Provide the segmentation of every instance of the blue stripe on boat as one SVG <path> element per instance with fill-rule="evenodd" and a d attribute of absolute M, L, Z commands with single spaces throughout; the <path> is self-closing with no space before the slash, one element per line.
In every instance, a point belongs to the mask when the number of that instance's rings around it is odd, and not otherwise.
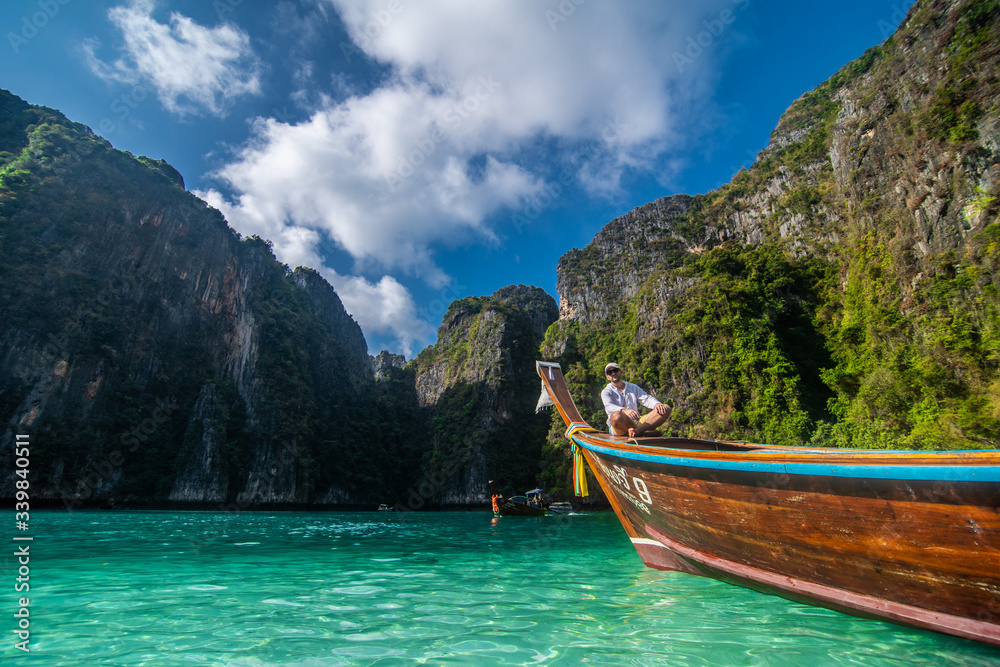
<path fill-rule="evenodd" d="M 603 447 L 574 438 L 578 445 L 592 451 L 631 460 L 645 461 L 667 465 L 696 468 L 796 475 L 815 475 L 833 477 L 939 481 L 1000 482 L 1000 466 L 930 465 L 844 465 L 750 461 L 743 462 L 728 460 L 698 459 L 640 452 L 624 451 L 614 448 Z"/>

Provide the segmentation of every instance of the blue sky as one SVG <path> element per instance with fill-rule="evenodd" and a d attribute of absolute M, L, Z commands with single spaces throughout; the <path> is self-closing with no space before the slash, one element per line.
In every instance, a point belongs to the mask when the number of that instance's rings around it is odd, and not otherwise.
<path fill-rule="evenodd" d="M 108 139 L 116 148 L 168 161 L 183 174 L 187 188 L 219 209 L 238 232 L 271 239 L 280 262 L 315 267 L 329 280 L 364 331 L 371 354 L 385 348 L 410 357 L 432 342 L 448 302 L 464 296 L 490 294 L 502 286 L 519 283 L 540 286 L 555 297 L 557 259 L 569 249 L 586 245 L 600 228 L 617 215 L 664 195 L 704 193 L 728 181 L 740 167 L 748 167 L 789 104 L 894 31 L 912 2 L 874 0 L 815 3 L 738 0 L 600 2 L 596 0 L 368 0 L 213 0 L 6 0 L 0 10 L 0 86 L 32 103 L 53 107 Z"/>

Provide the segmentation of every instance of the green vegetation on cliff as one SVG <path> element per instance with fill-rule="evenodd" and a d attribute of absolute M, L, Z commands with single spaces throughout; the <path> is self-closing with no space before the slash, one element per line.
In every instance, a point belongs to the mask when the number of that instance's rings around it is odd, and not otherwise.
<path fill-rule="evenodd" d="M 375 373 L 360 330 L 328 283 L 313 269 L 291 269 L 275 260 L 269 240 L 236 235 L 220 214 L 184 190 L 182 177 L 167 163 L 118 151 L 84 126 L 0 90 L 0 402 L 0 419 L 35 434 L 34 497 L 76 504 L 193 502 L 239 508 L 273 504 L 369 504 L 396 502 L 411 505 L 489 503 L 488 477 L 508 491 L 536 484 L 546 417 L 533 415 L 538 386 L 533 371 L 541 336 L 558 314 L 554 300 L 537 287 L 509 286 L 488 297 L 471 297 L 452 303 L 438 342 L 406 366 L 382 355 Z M 0 459 L 12 456 L 10 427 L 0 437 Z M 11 476 L 0 474 L 0 495 L 13 488 Z"/>
<path fill-rule="evenodd" d="M 587 247 L 567 252 L 558 265 L 562 319 L 552 298 L 536 288 L 516 286 L 451 304 L 435 344 L 406 365 L 382 357 L 374 378 L 359 329 L 319 274 L 278 264 L 267 241 L 235 235 L 220 214 L 185 192 L 182 177 L 165 162 L 127 154 L 57 113 L 0 93 L 0 414 L 10 423 L 35 428 L 40 495 L 155 501 L 174 495 L 242 503 L 381 502 L 484 503 L 490 476 L 508 493 L 539 483 L 558 495 L 570 495 L 569 453 L 559 418 L 533 415 L 538 386 L 532 363 L 538 354 L 561 361 L 583 416 L 596 426 L 606 422 L 599 396 L 606 361 L 622 363 L 628 377 L 674 405 L 670 434 L 845 447 L 950 449 L 1000 446 L 1000 51 L 1000 1 L 938 0 L 917 2 L 899 32 L 790 105 L 755 164 L 712 193 L 665 197 L 611 221 Z M 374 416 L 359 414 L 359 396 L 372 398 Z"/>
<path fill-rule="evenodd" d="M 789 106 L 756 163 L 713 192 L 692 197 L 680 195 L 646 205 L 609 224 L 588 247 L 565 254 L 560 264 L 560 292 L 565 316 L 547 332 L 543 355 L 561 361 L 582 414 L 595 426 L 606 421 L 599 398 L 606 361 L 622 363 L 627 377 L 675 405 L 669 434 L 776 443 L 879 448 L 964 449 L 1000 446 L 1000 278 L 996 275 L 1000 242 L 1000 51 L 1000 3 L 964 1 L 945 3 L 918 2 L 898 33 Z M 568 450 L 556 417 L 546 447 L 546 478 L 566 489 Z M 637 271 L 632 254 L 644 256 Z"/>
<path fill-rule="evenodd" d="M 561 339 L 571 340 L 574 349 L 560 356 L 568 366 L 567 380 L 581 389 L 590 384 L 578 406 L 591 423 L 603 424 L 606 418 L 599 397 L 605 363 L 614 360 L 623 365 L 628 379 L 645 387 L 676 406 L 671 426 L 676 433 L 695 436 L 758 439 L 778 444 L 802 443 L 816 421 L 827 417 L 826 399 L 832 395 L 819 379 L 820 370 L 829 365 L 829 355 L 816 325 L 821 296 L 828 282 L 828 266 L 818 260 L 790 260 L 774 245 L 746 249 L 728 244 L 691 257 L 685 266 L 673 272 L 691 281 L 692 287 L 660 304 L 665 317 L 655 335 L 640 336 L 643 304 L 654 297 L 641 293 L 626 308 L 618 321 L 591 325 L 557 325 L 550 329 L 546 351 Z M 689 385 L 693 390 L 681 397 L 671 389 Z M 585 383 L 585 376 L 601 378 L 599 383 Z"/>
<path fill-rule="evenodd" d="M 428 410 L 429 429 L 421 434 L 429 447 L 424 460 L 425 477 L 441 480 L 439 501 L 456 504 L 464 490 L 468 502 L 489 502 L 488 481 L 494 478 L 498 489 L 507 494 L 523 492 L 538 483 L 540 451 L 547 427 L 547 416 L 533 414 L 539 388 L 534 369 L 543 333 L 559 314 L 554 299 L 538 287 L 508 286 L 487 297 L 468 297 L 452 302 L 440 327 L 436 344 L 422 351 L 406 367 L 414 375 L 420 403 Z"/>
<path fill-rule="evenodd" d="M 0 407 L 5 423 L 30 427 L 37 436 L 36 497 L 154 503 L 168 498 L 253 504 L 268 502 L 376 501 L 385 495 L 402 494 L 409 479 L 380 463 L 397 455 L 397 444 L 377 434 L 362 438 L 365 423 L 354 418 L 357 393 L 374 386 L 363 337 L 328 284 L 314 272 L 293 272 L 275 260 L 269 243 L 256 237 L 241 239 L 218 213 L 183 189 L 183 178 L 168 164 L 118 151 L 85 127 L 0 90 L 0 340 L 1 344 Z M 193 496 L 178 491 L 181 473 L 188 475 L 183 485 Z M 210 386 L 212 400 L 200 400 Z"/>

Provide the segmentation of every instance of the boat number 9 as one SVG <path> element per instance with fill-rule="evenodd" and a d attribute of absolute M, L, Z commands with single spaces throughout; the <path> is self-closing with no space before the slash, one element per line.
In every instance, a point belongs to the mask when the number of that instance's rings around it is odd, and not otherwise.
<path fill-rule="evenodd" d="M 636 477 L 632 478 L 636 490 L 641 500 L 646 503 L 651 504 L 651 496 L 644 481 Z"/>

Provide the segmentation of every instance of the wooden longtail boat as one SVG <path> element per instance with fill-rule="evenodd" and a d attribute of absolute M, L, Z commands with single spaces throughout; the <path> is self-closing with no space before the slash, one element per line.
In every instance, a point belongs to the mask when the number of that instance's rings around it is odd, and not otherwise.
<path fill-rule="evenodd" d="M 517 496 L 506 498 L 495 490 L 494 484 L 491 479 L 489 483 L 494 514 L 498 516 L 543 516 L 547 513 L 541 501 L 541 490 L 537 489 L 527 492 L 525 496 Z"/>
<path fill-rule="evenodd" d="M 544 398 L 546 391 L 566 423 L 574 454 L 574 480 L 578 495 L 586 495 L 585 460 L 601 486 L 643 562 L 650 567 L 707 576 L 784 597 L 841 611 L 1000 645 L 1000 450 L 948 452 L 861 450 L 794 447 L 662 437 L 626 438 L 596 431 L 584 422 L 572 399 L 558 363 L 537 362 Z"/>

